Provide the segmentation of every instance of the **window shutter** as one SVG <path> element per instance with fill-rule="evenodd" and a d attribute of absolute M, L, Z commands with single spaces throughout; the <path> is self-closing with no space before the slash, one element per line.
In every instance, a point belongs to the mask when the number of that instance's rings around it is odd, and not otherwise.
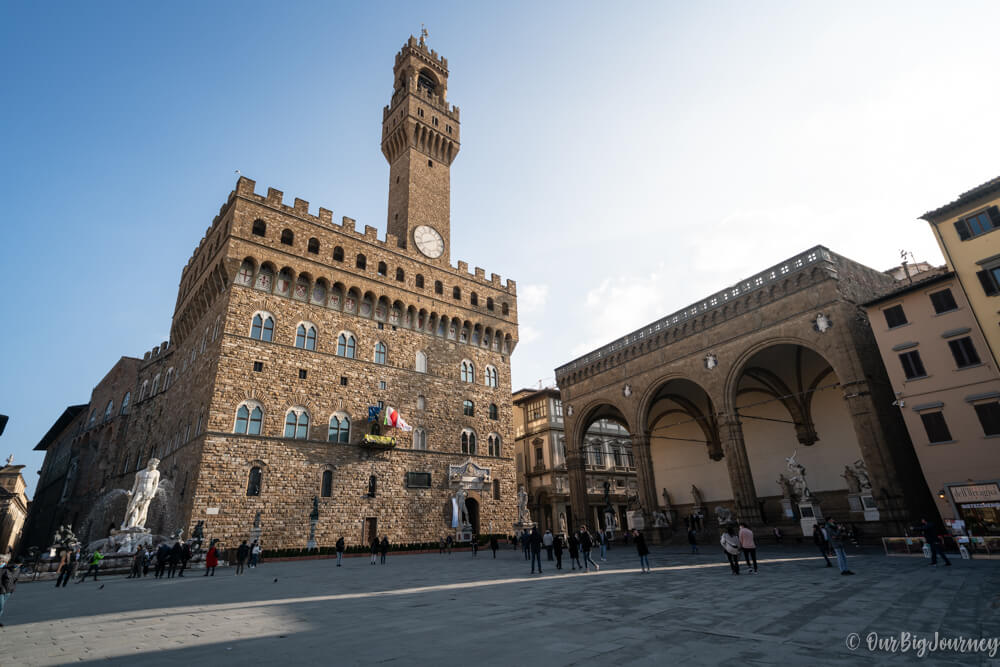
<path fill-rule="evenodd" d="M 967 224 L 964 220 L 960 220 L 956 222 L 955 221 L 954 225 L 958 233 L 959 237 L 962 241 L 966 240 L 971 237 L 970 231 Z"/>
<path fill-rule="evenodd" d="M 990 272 L 986 270 L 982 270 L 976 274 L 980 281 L 987 296 L 991 296 L 1000 293 L 1000 286 L 998 286 Z"/>
<path fill-rule="evenodd" d="M 996 206 L 992 206 L 987 210 L 991 223 L 994 228 L 1000 228 L 1000 209 Z"/>

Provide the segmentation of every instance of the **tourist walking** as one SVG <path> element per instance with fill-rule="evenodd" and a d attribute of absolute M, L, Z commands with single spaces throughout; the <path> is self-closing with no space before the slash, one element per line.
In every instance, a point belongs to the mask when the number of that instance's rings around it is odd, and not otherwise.
<path fill-rule="evenodd" d="M 77 546 L 73 551 L 71 558 L 71 572 L 70 577 L 74 578 L 77 576 L 79 568 L 81 556 L 81 547 Z"/>
<path fill-rule="evenodd" d="M 829 559 L 828 555 L 829 549 L 829 545 L 824 532 L 818 523 L 813 525 L 813 540 L 824 559 L 827 567 L 832 567 L 832 564 Z"/>
<path fill-rule="evenodd" d="M 168 578 L 173 578 L 175 575 L 182 558 L 183 550 L 179 541 L 174 544 L 169 553 L 168 562 L 169 566 L 168 571 Z"/>
<path fill-rule="evenodd" d="M 562 559 L 564 548 L 564 544 L 562 535 L 555 535 L 553 547 L 556 563 L 556 569 L 561 570 L 562 568 Z"/>
<path fill-rule="evenodd" d="M 498 540 L 496 535 L 490 535 L 490 547 L 493 553 L 493 559 L 496 559 L 498 548 Z"/>
<path fill-rule="evenodd" d="M 16 573 L 13 568 L 7 567 L 7 562 L 0 562 L 0 618 L 3 615 L 6 604 L 16 587 Z M 0 627 L 3 627 L 2 621 Z"/>
<path fill-rule="evenodd" d="M 380 546 L 380 542 L 377 536 L 375 536 L 372 541 L 370 546 L 371 552 L 371 565 L 376 565 L 377 558 Z"/>
<path fill-rule="evenodd" d="M 757 574 L 758 568 L 756 554 L 756 546 L 753 533 L 745 522 L 740 522 L 739 535 L 740 548 L 743 550 L 749 572 L 753 574 Z M 752 560 L 752 570 L 751 567 L 751 558 Z"/>
<path fill-rule="evenodd" d="M 580 529 L 580 548 L 582 553 L 585 572 L 589 570 L 589 565 L 593 565 L 598 572 L 601 567 L 591 558 L 591 552 L 593 545 L 593 538 L 584 524 Z"/>
<path fill-rule="evenodd" d="M 649 550 L 646 544 L 644 536 L 637 529 L 633 529 L 632 533 L 639 558 L 642 571 L 644 573 L 651 571 L 648 558 Z"/>
<path fill-rule="evenodd" d="M 386 534 L 382 540 L 380 544 L 380 563 L 384 565 L 386 562 L 386 556 L 389 549 L 389 542 Z"/>
<path fill-rule="evenodd" d="M 693 527 L 688 529 L 687 536 L 688 542 L 691 548 L 691 554 L 698 554 L 699 552 L 697 541 L 697 533 Z"/>
<path fill-rule="evenodd" d="M 526 560 L 530 560 L 530 547 L 531 531 L 525 529 L 521 536 L 522 547 L 525 559 Z"/>
<path fill-rule="evenodd" d="M 104 557 L 98 549 L 92 554 L 90 561 L 90 566 L 83 576 L 77 583 L 82 583 L 92 572 L 95 583 L 98 579 L 98 574 L 100 562 Z"/>
<path fill-rule="evenodd" d="M 337 563 L 336 562 L 337 567 L 341 567 L 344 553 L 345 549 L 345 541 L 343 536 L 340 536 L 336 543 Z"/>
<path fill-rule="evenodd" d="M 546 530 L 542 538 L 542 543 L 546 550 L 547 554 L 547 561 L 553 561 L 553 543 L 554 539 L 552 533 L 550 529 L 546 529 Z"/>
<path fill-rule="evenodd" d="M 937 556 L 940 555 L 944 561 L 945 566 L 951 566 L 950 560 L 944 552 L 942 543 L 937 529 L 935 525 L 927 521 L 927 518 L 922 518 L 920 526 L 926 543 L 930 549 L 931 553 L 931 559 L 930 566 L 937 566 Z"/>
<path fill-rule="evenodd" d="M 533 528 L 529 537 L 526 541 L 530 548 L 531 558 L 531 573 L 535 574 L 535 564 L 537 560 L 539 574 L 542 573 L 540 554 L 543 541 L 541 536 L 538 532 L 538 528 Z"/>
<path fill-rule="evenodd" d="M 604 562 L 606 561 L 606 556 L 608 545 L 607 531 L 600 531 L 598 534 L 598 538 L 600 545 L 601 561 Z"/>
<path fill-rule="evenodd" d="M 473 535 L 471 540 L 472 554 L 472 558 L 477 558 L 478 554 L 479 545 L 478 540 L 478 535 Z"/>
<path fill-rule="evenodd" d="M 777 544 L 782 544 L 783 537 L 783 533 L 779 527 L 775 526 L 773 530 L 773 534 L 775 538 Z"/>
<path fill-rule="evenodd" d="M 140 545 L 134 556 L 132 561 L 130 573 L 127 578 L 140 578 L 142 575 L 142 568 L 145 558 L 145 546 Z M 57 587 L 59 585 L 57 579 Z"/>
<path fill-rule="evenodd" d="M 181 562 L 179 574 L 178 576 L 183 577 L 184 575 L 184 571 L 187 569 L 188 563 L 192 557 L 192 551 L 189 543 L 186 542 L 182 544 L 181 557 Z"/>
<path fill-rule="evenodd" d="M 451 555 L 454 542 L 454 537 L 450 534 L 446 536 L 446 550 L 449 555 Z"/>
<path fill-rule="evenodd" d="M 739 561 L 740 543 L 733 526 L 728 525 L 720 538 L 720 543 L 728 559 L 733 575 L 739 575 Z"/>
<path fill-rule="evenodd" d="M 237 549 L 236 558 L 237 562 L 236 575 L 241 575 L 244 571 L 244 565 L 249 555 L 250 547 L 244 539 Z"/>
<path fill-rule="evenodd" d="M 442 536 L 439 541 L 439 554 L 443 555 L 445 553 L 445 549 L 446 543 L 445 537 Z"/>
<path fill-rule="evenodd" d="M 825 526 L 829 542 L 836 556 L 841 575 L 855 575 L 848 567 L 845 549 L 843 541 L 845 537 L 844 532 L 839 524 L 838 525 L 832 517 L 827 519 L 826 526 Z"/>
<path fill-rule="evenodd" d="M 579 559 L 579 541 L 577 532 L 569 535 L 568 544 L 568 549 L 571 562 L 571 569 L 575 571 L 577 568 L 584 569 Z"/>
<path fill-rule="evenodd" d="M 71 551 L 66 549 L 61 552 L 60 561 L 57 572 L 58 574 L 55 587 L 65 587 L 66 583 L 68 583 L 72 570 Z"/>
<path fill-rule="evenodd" d="M 250 563 L 249 567 L 256 568 L 258 563 L 260 563 L 260 555 L 264 551 L 260 546 L 260 542 L 254 540 L 250 547 Z"/>
<path fill-rule="evenodd" d="M 167 560 L 169 556 L 170 548 L 165 542 L 158 547 L 156 554 L 156 564 L 154 574 L 154 578 L 161 578 L 165 571 Z"/>
<path fill-rule="evenodd" d="M 214 576 L 216 568 L 218 564 L 218 554 L 214 541 L 210 546 L 210 547 L 206 555 L 205 563 L 206 569 L 204 576 Z"/>

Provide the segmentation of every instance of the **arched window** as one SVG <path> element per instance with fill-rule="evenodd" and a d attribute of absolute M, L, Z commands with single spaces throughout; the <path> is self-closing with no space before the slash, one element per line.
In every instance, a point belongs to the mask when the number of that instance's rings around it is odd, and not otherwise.
<path fill-rule="evenodd" d="M 307 249 L 309 253 L 318 254 L 320 249 L 320 245 L 319 241 L 315 238 L 310 238 L 308 242 Z"/>
<path fill-rule="evenodd" d="M 424 288 L 424 279 L 423 275 L 419 274 L 418 273 L 415 277 L 415 286 L 418 288 Z"/>
<path fill-rule="evenodd" d="M 260 496 L 262 485 L 262 472 L 259 466 L 253 466 L 249 472 L 246 496 L 251 497 Z"/>
<path fill-rule="evenodd" d="M 491 433 L 488 437 L 488 454 L 491 456 L 501 456 L 501 440 L 499 435 L 495 433 Z"/>
<path fill-rule="evenodd" d="M 308 412 L 303 408 L 297 407 L 289 410 L 286 416 L 284 438 L 304 439 L 308 438 L 309 417 Z"/>
<path fill-rule="evenodd" d="M 328 438 L 328 442 L 348 443 L 350 432 L 350 420 L 346 414 L 342 413 L 335 413 L 330 419 L 329 423 Z"/>
<path fill-rule="evenodd" d="M 377 364 L 386 364 L 386 357 L 387 349 L 385 344 L 381 342 L 377 342 L 375 346 L 374 353 L 374 362 Z"/>
<path fill-rule="evenodd" d="M 294 233 L 289 229 L 284 229 L 281 234 L 280 242 L 285 245 L 293 246 L 294 237 Z"/>
<path fill-rule="evenodd" d="M 354 335 L 347 333 L 341 333 L 338 337 L 337 356 L 348 358 L 355 358 L 355 349 L 356 345 Z"/>
<path fill-rule="evenodd" d="M 474 366 L 471 361 L 465 360 L 461 363 L 461 382 L 473 383 L 474 381 L 475 371 Z"/>
<path fill-rule="evenodd" d="M 139 399 L 137 400 L 141 401 L 147 397 L 147 392 L 149 383 L 147 379 L 143 383 L 140 390 Z"/>
<path fill-rule="evenodd" d="M 501 310 L 503 315 L 508 315 L 509 313 L 509 305 L 505 302 L 503 302 L 501 306 Z"/>
<path fill-rule="evenodd" d="M 485 370 L 484 377 L 485 385 L 494 388 L 498 386 L 498 374 L 496 368 L 492 366 L 487 366 Z"/>
<path fill-rule="evenodd" d="M 470 295 L 470 304 L 474 306 L 478 306 L 478 297 L 477 293 L 473 292 Z"/>
<path fill-rule="evenodd" d="M 356 268 L 362 269 L 366 269 L 366 257 L 362 254 L 358 254 L 356 260 Z"/>
<path fill-rule="evenodd" d="M 494 302 L 492 298 L 493 297 L 487 297 L 486 304 L 487 310 L 492 311 L 494 310 Z"/>
<path fill-rule="evenodd" d="M 342 247 L 336 246 L 333 251 L 333 260 L 335 261 L 342 262 L 344 258 L 344 251 Z"/>
<path fill-rule="evenodd" d="M 321 490 L 321 497 L 331 497 L 332 493 L 332 471 L 327 470 L 322 473 Z"/>
<path fill-rule="evenodd" d="M 462 453 L 471 454 L 476 454 L 476 436 L 474 430 L 466 428 L 461 432 L 461 441 Z"/>
<path fill-rule="evenodd" d="M 498 420 L 498 408 L 496 404 L 489 404 L 489 419 L 494 420 Z"/>
<path fill-rule="evenodd" d="M 417 410 L 422 410 L 426 409 L 426 398 L 422 395 L 418 395 L 417 400 Z"/>
<path fill-rule="evenodd" d="M 250 338 L 267 342 L 273 341 L 274 321 L 273 317 L 268 313 L 258 313 L 253 316 Z"/>
<path fill-rule="evenodd" d="M 172 367 L 168 369 L 165 379 L 164 386 L 164 390 L 168 389 L 172 385 L 173 381 L 174 374 L 174 370 Z M 203 341 L 204 344 L 204 338 Z"/>
<path fill-rule="evenodd" d="M 255 401 L 247 401 L 240 405 L 237 412 L 234 428 L 234 433 L 241 434 L 260 435 L 261 431 L 263 413 L 261 405 Z"/>
<path fill-rule="evenodd" d="M 253 235 L 261 236 L 262 237 L 266 236 L 266 224 L 262 219 L 257 219 L 253 222 L 252 231 Z"/>
<path fill-rule="evenodd" d="M 154 377 L 151 390 L 151 396 L 155 395 L 158 392 L 160 384 L 160 374 L 156 374 Z"/>
<path fill-rule="evenodd" d="M 308 323 L 300 323 L 297 328 L 296 332 L 295 347 L 310 350 L 315 350 L 316 346 L 316 327 Z"/>
<path fill-rule="evenodd" d="M 420 373 L 427 373 L 427 359 L 426 354 L 422 351 L 417 351 L 416 353 L 415 370 Z"/>
<path fill-rule="evenodd" d="M 105 422 L 110 421 L 114 406 L 113 400 L 109 400 L 106 407 L 104 414 L 103 421 Z"/>
<path fill-rule="evenodd" d="M 123 397 L 121 406 L 120 411 L 120 415 L 126 415 L 129 413 L 130 391 L 127 391 Z"/>
<path fill-rule="evenodd" d="M 387 263 L 380 261 L 377 266 L 377 271 L 378 275 L 383 276 L 387 276 Z"/>
<path fill-rule="evenodd" d="M 453 288 L 453 298 L 457 300 L 461 300 L 461 292 L 460 288 L 456 286 L 456 287 Z"/>
<path fill-rule="evenodd" d="M 419 427 L 413 430 L 413 449 L 422 450 L 427 450 L 426 437 L 426 431 L 422 428 Z"/>
<path fill-rule="evenodd" d="M 437 294 L 442 295 L 443 293 L 443 283 L 440 281 L 435 281 L 434 288 L 434 292 Z"/>
<path fill-rule="evenodd" d="M 405 276 L 403 269 L 399 268 L 397 268 L 396 272 L 395 279 L 400 282 L 404 282 Z"/>
<path fill-rule="evenodd" d="M 471 417 L 474 416 L 474 403 L 470 400 L 463 400 L 463 415 Z"/>

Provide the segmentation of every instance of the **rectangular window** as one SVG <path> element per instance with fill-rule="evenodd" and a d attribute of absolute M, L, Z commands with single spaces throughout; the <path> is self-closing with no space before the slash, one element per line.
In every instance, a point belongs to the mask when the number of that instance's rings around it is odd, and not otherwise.
<path fill-rule="evenodd" d="M 254 362 L 253 363 L 253 371 L 256 372 L 262 372 L 263 368 L 263 362 L 256 361 Z"/>
<path fill-rule="evenodd" d="M 950 348 L 958 368 L 964 368 L 982 363 L 969 336 L 955 340 L 948 341 L 949 348 Z"/>
<path fill-rule="evenodd" d="M 899 355 L 905 375 L 907 379 L 912 379 L 927 376 L 920 357 L 919 352 L 914 350 L 914 351 L 904 353 Z"/>
<path fill-rule="evenodd" d="M 348 378 L 345 376 L 341 376 L 340 379 L 340 385 L 343 386 L 347 386 L 348 384 Z"/>
<path fill-rule="evenodd" d="M 546 402 L 544 399 L 530 403 L 528 407 L 529 416 L 529 420 L 534 421 L 534 420 L 543 418 L 547 415 Z"/>
<path fill-rule="evenodd" d="M 930 443 L 937 443 L 948 442 L 952 440 L 951 435 L 944 418 L 942 412 L 925 412 L 920 415 Z"/>
<path fill-rule="evenodd" d="M 883 311 L 888 327 L 891 328 L 897 327 L 907 323 L 907 320 L 905 314 L 901 305 L 896 305 Z"/>
<path fill-rule="evenodd" d="M 986 436 L 1000 435 L 1000 402 L 990 402 L 992 403 L 975 404 L 974 408 Z"/>
<path fill-rule="evenodd" d="M 986 295 L 991 296 L 1000 294 L 1000 267 L 992 268 L 979 271 L 976 275 L 980 281 Z"/>
<path fill-rule="evenodd" d="M 944 289 L 944 290 L 932 293 L 929 296 L 936 314 L 942 313 L 957 309 L 957 305 L 952 294 L 950 289 Z"/>
<path fill-rule="evenodd" d="M 299 375 L 299 379 L 306 379 L 307 375 L 307 373 L 306 369 L 299 369 L 298 373 Z"/>
<path fill-rule="evenodd" d="M 555 413 L 557 417 L 563 417 L 563 408 L 562 403 L 560 399 L 555 399 L 554 401 L 555 409 Z"/>
<path fill-rule="evenodd" d="M 409 488 L 431 488 L 431 473 L 421 472 L 406 472 L 406 486 Z"/>
<path fill-rule="evenodd" d="M 380 390 L 386 390 L 387 386 L 385 381 L 381 381 L 380 380 L 379 385 Z"/>
<path fill-rule="evenodd" d="M 536 457 L 536 465 L 544 465 L 544 457 L 543 450 L 540 446 L 535 449 Z"/>
<path fill-rule="evenodd" d="M 1000 227 L 1000 211 L 995 205 L 986 210 L 959 220 L 954 225 L 961 241 L 963 241 L 981 235 L 994 229 Z"/>

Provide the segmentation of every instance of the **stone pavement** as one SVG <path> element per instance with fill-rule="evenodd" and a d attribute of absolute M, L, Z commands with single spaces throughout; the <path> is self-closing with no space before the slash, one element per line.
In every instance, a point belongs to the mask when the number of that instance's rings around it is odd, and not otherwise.
<path fill-rule="evenodd" d="M 206 579 L 199 570 L 182 579 L 133 581 L 117 576 L 55 590 L 51 583 L 21 583 L 8 604 L 0 634 L 0 666 L 90 663 L 253 665 L 334 663 L 534 665 L 615 664 L 898 664 L 919 661 L 915 651 L 869 651 L 864 643 L 871 632 L 885 640 L 909 631 L 915 637 L 1000 638 L 1000 561 L 953 561 L 955 566 L 931 568 L 923 558 L 849 554 L 854 577 L 843 577 L 807 549 L 768 547 L 760 552 L 760 575 L 732 577 L 720 551 L 708 545 L 698 557 L 673 549 L 653 549 L 651 574 L 640 574 L 632 547 L 614 548 L 598 574 L 556 570 L 543 556 L 544 575 L 532 575 L 520 552 L 505 547 L 495 562 L 487 549 L 474 560 L 469 553 L 388 556 L 388 565 L 370 565 L 368 558 L 348 558 L 339 569 L 333 560 L 268 563 L 237 578 L 229 567 Z M 919 663 L 958 665 L 1000 664 L 1000 651 L 991 659 L 987 653 L 928 653 Z M 849 633 L 859 633 L 862 645 L 852 652 L 846 645 Z"/>

